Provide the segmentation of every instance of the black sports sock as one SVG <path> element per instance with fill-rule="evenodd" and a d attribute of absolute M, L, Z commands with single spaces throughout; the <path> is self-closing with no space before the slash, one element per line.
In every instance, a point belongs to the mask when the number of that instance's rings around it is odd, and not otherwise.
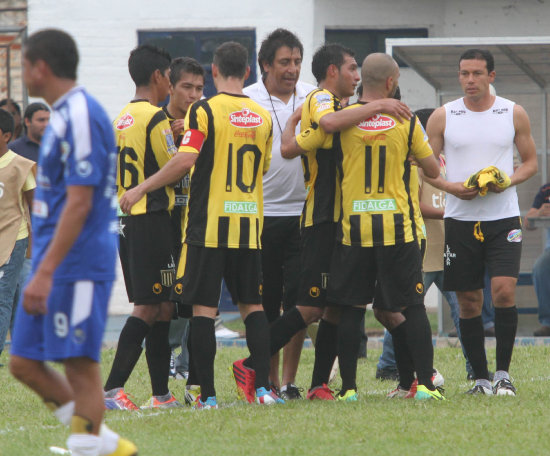
<path fill-rule="evenodd" d="M 512 356 L 518 322 L 518 315 L 517 308 L 515 307 L 503 308 L 495 308 L 495 326 L 496 348 L 496 369 L 508 372 Z"/>
<path fill-rule="evenodd" d="M 250 354 L 250 358 L 256 372 L 255 383 L 255 388 L 266 387 L 264 388 L 269 389 L 270 354 L 269 349 L 269 325 L 264 311 L 256 311 L 249 314 L 244 321 L 246 329 L 246 339 Z"/>
<path fill-rule="evenodd" d="M 468 359 L 472 367 L 476 379 L 488 379 L 489 377 L 484 341 L 484 330 L 481 316 L 468 319 L 460 318 L 459 323 L 463 345 Z"/>
<path fill-rule="evenodd" d="M 135 366 L 141 354 L 143 341 L 150 329 L 149 325 L 139 318 L 130 316 L 127 320 L 121 332 L 118 343 L 117 350 L 109 376 L 105 385 L 105 392 L 115 388 L 120 388 L 124 386 Z"/>
<path fill-rule="evenodd" d="M 337 355 L 337 343 L 338 325 L 334 324 L 323 319 L 321 319 L 319 324 L 315 346 L 315 358 L 312 376 L 311 387 L 312 389 L 325 383 L 328 384 L 331 370 Z"/>
<path fill-rule="evenodd" d="M 272 323 L 270 329 L 270 356 L 272 356 L 278 352 L 281 348 L 285 346 L 296 333 L 307 327 L 300 313 L 295 306 Z M 244 365 L 249 368 L 255 369 L 252 359 L 249 357 L 244 361 Z"/>
<path fill-rule="evenodd" d="M 187 347 L 189 359 L 189 370 L 186 385 L 199 385 L 199 381 L 198 377 L 196 373 L 196 368 L 194 362 L 192 347 L 192 319 L 189 319 L 189 327 L 187 341 Z"/>
<path fill-rule="evenodd" d="M 356 378 L 358 351 L 362 335 L 361 328 L 362 317 L 365 312 L 364 308 L 348 307 L 341 307 L 340 322 L 338 326 L 337 334 L 338 344 L 338 353 L 340 373 L 342 380 L 342 392 L 349 390 L 357 390 Z"/>
<path fill-rule="evenodd" d="M 168 335 L 170 326 L 170 321 L 157 321 L 152 326 L 146 337 L 145 347 L 147 364 L 151 381 L 152 391 L 153 396 L 162 396 L 168 394 L 168 380 L 170 368 L 170 360 L 171 352 Z"/>
<path fill-rule="evenodd" d="M 216 396 L 214 384 L 214 361 L 216 353 L 215 324 L 215 320 L 211 318 L 198 316 L 192 318 L 192 343 L 193 355 L 196 371 L 201 389 L 201 400 L 206 401 L 208 397 Z"/>
<path fill-rule="evenodd" d="M 403 313 L 407 321 L 405 326 L 407 342 L 412 358 L 417 376 L 418 384 L 426 386 L 430 391 L 435 389 L 432 381 L 433 371 L 433 349 L 431 329 L 424 305 L 412 305 L 404 310 Z"/>
<path fill-rule="evenodd" d="M 399 385 L 404 389 L 409 390 L 414 380 L 414 372 L 415 370 L 412 355 L 407 342 L 407 332 L 408 320 L 406 320 L 390 331 L 389 331 L 392 337 L 396 363 L 399 374 Z"/>

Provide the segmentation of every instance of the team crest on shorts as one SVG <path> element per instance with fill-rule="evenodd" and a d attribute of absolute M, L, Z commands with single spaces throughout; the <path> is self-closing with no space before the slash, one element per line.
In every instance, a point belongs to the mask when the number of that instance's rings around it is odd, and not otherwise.
<path fill-rule="evenodd" d="M 181 283 L 178 283 L 174 286 L 174 290 L 176 294 L 181 295 L 183 291 L 183 287 Z"/>
<path fill-rule="evenodd" d="M 516 229 L 510 231 L 507 236 L 507 241 L 510 242 L 514 242 L 518 243 L 522 241 L 522 230 L 520 229 Z"/>
<path fill-rule="evenodd" d="M 161 278 L 161 282 L 164 287 L 171 287 L 173 283 L 175 271 L 174 267 L 169 269 L 166 269 L 160 270 Z"/>
<path fill-rule="evenodd" d="M 320 295 L 320 289 L 317 287 L 311 287 L 309 291 L 310 296 L 314 298 L 318 298 Z"/>
<path fill-rule="evenodd" d="M 330 273 L 321 273 L 321 285 L 322 289 L 328 289 L 328 285 L 330 276 Z"/>
<path fill-rule="evenodd" d="M 423 283 L 419 282 L 418 281 L 415 288 L 417 293 L 419 294 L 423 294 L 424 290 L 424 288 Z"/>
<path fill-rule="evenodd" d="M 157 283 L 154 284 L 152 288 L 153 293 L 157 294 L 157 295 L 161 293 L 163 288 L 161 284 L 157 282 Z"/>

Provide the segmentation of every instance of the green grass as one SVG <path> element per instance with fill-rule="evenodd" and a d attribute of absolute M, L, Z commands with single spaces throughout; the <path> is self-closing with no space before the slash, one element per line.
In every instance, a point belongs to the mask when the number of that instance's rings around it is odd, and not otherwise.
<path fill-rule="evenodd" d="M 232 361 L 245 355 L 245 350 L 236 348 L 219 348 L 216 361 L 216 384 L 221 410 L 194 411 L 188 408 L 170 411 L 108 412 L 105 418 L 110 427 L 134 441 L 140 447 L 140 456 L 221 455 L 375 455 L 540 455 L 548 453 L 550 415 L 549 411 L 550 347 L 516 347 L 514 354 L 512 374 L 518 389 L 518 397 L 471 397 L 464 394 L 471 384 L 465 380 L 464 362 L 459 348 L 439 348 L 435 350 L 435 365 L 444 374 L 448 400 L 444 402 L 419 403 L 413 400 L 386 400 L 385 395 L 395 384 L 374 380 L 375 366 L 380 350 L 369 350 L 368 361 L 361 360 L 358 367 L 359 402 L 349 403 L 296 401 L 279 406 L 263 407 L 237 402 L 233 381 L 228 370 Z M 0 452 L 2 456 L 47 455 L 49 445 L 64 446 L 69 431 L 56 421 L 37 397 L 14 381 L 4 366 L 0 371 L 3 398 L 0 417 Z M 150 395 L 149 381 L 143 356 L 126 387 L 138 404 L 144 403 Z M 305 349 L 296 382 L 301 386 L 308 387 L 313 361 L 313 350 Z M 170 380 L 170 387 L 177 397 L 183 398 L 184 382 Z M 114 350 L 105 350 L 102 371 L 107 374 L 114 355 Z M 489 349 L 490 366 L 494 366 L 494 349 Z M 8 357 L 3 354 L 0 362 L 5 363 Z"/>

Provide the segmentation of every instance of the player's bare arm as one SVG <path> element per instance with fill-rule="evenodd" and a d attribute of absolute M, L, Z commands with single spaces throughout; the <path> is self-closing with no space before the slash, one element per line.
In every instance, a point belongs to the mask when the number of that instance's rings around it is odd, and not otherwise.
<path fill-rule="evenodd" d="M 175 182 L 185 176 L 194 165 L 199 154 L 187 152 L 178 152 L 157 172 L 135 187 L 125 192 L 119 202 L 120 207 L 123 212 L 127 214 L 131 214 L 131 209 L 145 194 Z"/>
<path fill-rule="evenodd" d="M 437 178 L 440 174 L 440 170 L 438 161 L 433 154 L 432 154 L 427 157 L 420 159 L 416 159 L 420 168 L 421 168 L 425 177 L 432 178 Z"/>
<path fill-rule="evenodd" d="M 411 118 L 411 112 L 407 105 L 398 100 L 390 98 L 386 98 L 370 102 L 355 109 L 343 110 L 329 113 L 325 115 L 320 119 L 319 123 L 324 132 L 331 133 L 337 132 L 358 124 L 362 121 L 375 115 L 381 113 L 386 113 L 395 117 L 402 122 Z"/>
<path fill-rule="evenodd" d="M 301 119 L 303 105 L 300 105 L 289 118 L 282 133 L 281 140 L 281 155 L 283 158 L 290 159 L 294 158 L 306 152 L 306 151 L 299 146 L 295 138 L 296 128 Z"/>
<path fill-rule="evenodd" d="M 58 222 L 55 233 L 42 261 L 24 291 L 23 298 L 23 306 L 27 313 L 32 315 L 43 314 L 47 313 L 47 301 L 52 285 L 54 272 L 66 256 L 79 236 L 92 206 L 94 187 L 88 186 L 68 186 L 66 202 Z"/>
<path fill-rule="evenodd" d="M 525 181 L 534 175 L 538 169 L 538 165 L 535 142 L 532 136 L 530 123 L 528 115 L 523 107 L 516 104 L 514 107 L 514 118 L 515 136 L 514 141 L 521 159 L 521 164 L 510 177 L 511 181 L 511 185 L 516 185 Z"/>

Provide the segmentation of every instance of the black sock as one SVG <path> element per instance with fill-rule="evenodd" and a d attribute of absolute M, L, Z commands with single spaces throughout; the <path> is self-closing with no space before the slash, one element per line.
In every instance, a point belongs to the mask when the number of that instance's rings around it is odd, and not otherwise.
<path fill-rule="evenodd" d="M 508 372 L 511 360 L 514 345 L 518 322 L 518 315 L 517 308 L 515 307 L 503 308 L 495 308 L 495 326 L 496 348 L 496 369 Z"/>
<path fill-rule="evenodd" d="M 151 383 L 153 396 L 162 396 L 168 394 L 168 381 L 170 366 L 170 358 L 171 352 L 168 335 L 170 326 L 170 321 L 157 321 L 152 326 L 146 337 L 145 348 L 148 367 Z"/>
<path fill-rule="evenodd" d="M 486 355 L 484 343 L 484 330 L 481 316 L 472 318 L 468 319 L 460 318 L 459 323 L 463 346 L 474 373 L 476 379 L 489 379 Z"/>
<path fill-rule="evenodd" d="M 272 323 L 270 329 L 270 357 L 275 354 L 288 343 L 293 336 L 301 330 L 307 327 L 300 313 L 295 306 Z M 252 359 L 249 357 L 244 361 L 244 365 L 249 368 L 255 369 Z"/>
<path fill-rule="evenodd" d="M 121 332 L 118 343 L 117 350 L 109 376 L 105 385 L 105 392 L 115 388 L 123 388 L 141 354 L 143 341 L 150 329 L 149 325 L 139 318 L 130 316 L 127 320 Z"/>
<path fill-rule="evenodd" d="M 192 318 L 192 342 L 193 356 L 197 375 L 201 389 L 201 401 L 206 401 L 208 397 L 216 396 L 214 384 L 214 363 L 216 352 L 215 325 L 215 320 L 211 318 L 198 316 Z"/>
<path fill-rule="evenodd" d="M 246 330 L 246 339 L 250 354 L 250 358 L 256 374 L 255 381 L 255 388 L 264 387 L 269 390 L 270 351 L 269 350 L 269 325 L 264 311 L 256 311 L 249 314 L 244 321 Z"/>
<path fill-rule="evenodd" d="M 315 358 L 312 377 L 311 388 L 314 388 L 323 384 L 328 384 L 331 370 L 337 355 L 337 343 L 338 325 L 334 324 L 323 319 L 321 319 L 319 324 L 315 346 Z"/>
<path fill-rule="evenodd" d="M 407 330 L 408 320 L 406 320 L 393 329 L 389 331 L 392 337 L 396 363 L 399 374 L 399 385 L 404 389 L 409 390 L 414 380 L 414 372 L 415 370 L 412 355 L 407 342 Z"/>
<path fill-rule="evenodd" d="M 342 380 L 342 392 L 349 390 L 357 390 L 356 379 L 358 352 L 361 339 L 361 327 L 362 317 L 365 312 L 364 308 L 348 307 L 341 307 L 340 322 L 338 326 L 338 353 L 340 373 Z"/>
<path fill-rule="evenodd" d="M 405 327 L 407 341 L 414 365 L 419 385 L 423 385 L 431 390 L 435 389 L 432 381 L 433 371 L 433 349 L 431 329 L 424 305 L 412 305 L 404 310 L 403 313 L 408 322 Z"/>
<path fill-rule="evenodd" d="M 186 384 L 189 385 L 200 385 L 198 377 L 196 373 L 196 369 L 194 364 L 194 360 L 192 352 L 192 319 L 189 319 L 189 326 L 187 342 L 187 347 L 189 359 L 189 369 L 188 376 Z"/>

